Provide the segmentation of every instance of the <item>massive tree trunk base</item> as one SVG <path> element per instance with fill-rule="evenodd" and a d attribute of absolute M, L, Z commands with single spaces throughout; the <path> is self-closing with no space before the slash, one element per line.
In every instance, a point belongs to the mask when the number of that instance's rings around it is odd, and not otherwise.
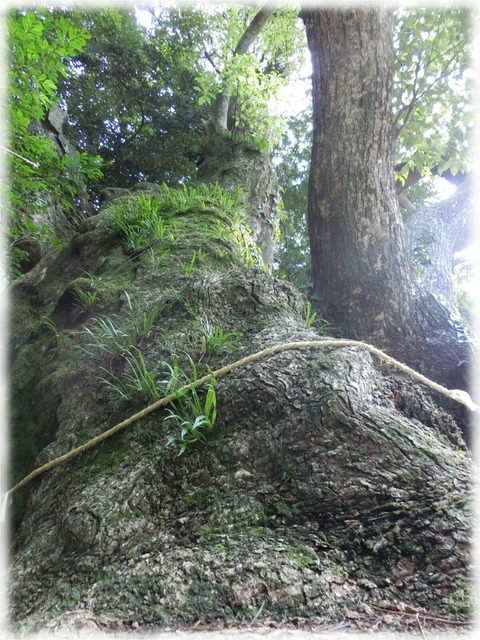
<path fill-rule="evenodd" d="M 11 578 L 11 621 L 14 631 L 47 630 L 79 610 L 103 628 L 162 628 L 215 620 L 227 622 L 303 617 L 342 621 L 346 614 L 362 616 L 374 607 L 397 608 L 399 602 L 443 616 L 467 619 L 470 611 L 470 539 L 473 465 L 454 420 L 426 389 L 393 371 L 383 372 L 367 353 L 356 348 L 288 351 L 256 362 L 219 379 L 216 384 L 218 419 L 205 444 L 190 446 L 182 457 L 165 442 L 176 430 L 164 410 L 158 410 L 108 441 L 40 478 L 31 484 L 26 511 L 13 540 Z M 28 432 L 30 447 L 38 446 L 36 466 L 69 450 L 149 404 L 147 396 L 125 402 L 101 382 L 112 356 L 92 356 L 74 347 L 88 340 L 76 333 L 100 315 L 126 325 L 130 316 L 125 291 L 146 310 L 161 307 L 154 325 L 138 344 L 150 369 L 162 380 L 175 353 L 184 369 L 190 372 L 188 355 L 200 371 L 205 364 L 212 369 L 280 342 L 318 339 L 305 325 L 303 300 L 294 287 L 259 269 L 245 268 L 233 242 L 221 234 L 222 213 L 213 207 L 208 211 L 185 211 L 171 221 L 175 242 L 167 235 L 142 257 L 124 254 L 118 237 L 103 226 L 102 216 L 69 246 L 12 288 L 13 373 L 12 432 L 15 453 Z M 69 282 L 83 271 L 100 278 L 96 305 L 85 313 L 76 306 Z M 199 323 L 205 320 L 227 332 L 242 333 L 217 353 L 205 354 Z M 43 314 L 55 319 L 59 334 L 55 337 L 39 320 Z M 52 428 L 48 446 L 41 432 L 49 415 Z M 191 265 L 192 250 L 204 249 L 200 264 Z"/>

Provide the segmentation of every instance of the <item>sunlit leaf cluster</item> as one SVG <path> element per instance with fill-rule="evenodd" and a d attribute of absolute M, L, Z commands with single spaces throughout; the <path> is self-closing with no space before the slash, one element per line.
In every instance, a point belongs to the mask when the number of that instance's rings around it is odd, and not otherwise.
<path fill-rule="evenodd" d="M 448 170 L 452 175 L 469 170 L 471 163 L 471 140 L 473 121 L 471 52 L 473 44 L 472 23 L 472 11 L 464 8 L 432 9 L 410 8 L 396 11 L 397 24 L 395 38 L 396 67 L 393 108 L 395 124 L 398 136 L 397 161 L 403 165 L 398 177 L 404 181 L 409 172 L 415 169 L 423 175 L 429 175 L 434 167 L 440 174 Z"/>
<path fill-rule="evenodd" d="M 2 224 L 11 243 L 12 272 L 15 276 L 24 253 L 19 247 L 22 241 L 27 239 L 51 246 L 56 241 L 52 229 L 45 224 L 32 222 L 32 216 L 42 216 L 49 204 L 56 203 L 64 210 L 74 209 L 79 176 L 85 175 L 92 179 L 99 177 L 99 161 L 80 153 L 73 156 L 60 157 L 50 139 L 35 132 L 31 124 L 45 120 L 49 109 L 60 100 L 57 90 L 60 78 L 67 76 L 68 61 L 85 46 L 89 36 L 86 31 L 79 29 L 62 13 L 41 9 L 11 11 L 7 20 L 10 54 L 8 70 L 9 150 L 15 153 L 8 155 L 10 180 L 8 194 L 8 205 Z"/>
<path fill-rule="evenodd" d="M 260 148 L 271 147 L 273 141 L 278 142 L 285 129 L 286 123 L 282 117 L 273 115 L 272 108 L 278 98 L 280 88 L 297 74 L 305 56 L 305 37 L 298 15 L 298 9 L 280 8 L 271 16 L 248 51 L 235 56 L 238 44 L 258 10 L 258 6 L 240 5 L 211 11 L 212 30 L 205 43 L 204 62 L 200 67 L 195 86 L 200 104 L 212 104 L 219 93 L 233 98 L 234 108 L 230 110 L 228 126 L 233 138 L 245 135 L 254 140 Z"/>

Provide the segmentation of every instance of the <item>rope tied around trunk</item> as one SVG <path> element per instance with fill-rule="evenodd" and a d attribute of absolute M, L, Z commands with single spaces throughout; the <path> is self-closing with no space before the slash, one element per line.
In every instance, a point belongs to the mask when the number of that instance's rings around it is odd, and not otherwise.
<path fill-rule="evenodd" d="M 433 381 L 404 364 L 396 360 L 379 349 L 369 344 L 360 341 L 344 339 L 329 339 L 322 340 L 281 343 L 252 354 L 205 375 L 193 382 L 164 397 L 77 447 L 35 469 L 4 494 L 1 499 L 0 510 L 0 521 L 4 520 L 9 497 L 15 491 L 26 485 L 40 475 L 76 457 L 82 453 L 94 447 L 160 408 L 168 404 L 187 392 L 208 383 L 212 378 L 216 379 L 251 363 L 285 351 L 303 349 L 355 347 L 360 348 L 376 356 L 381 360 L 407 374 L 431 389 L 465 406 L 472 411 L 480 412 L 480 407 L 474 403 L 467 392 L 460 390 L 451 390 Z"/>

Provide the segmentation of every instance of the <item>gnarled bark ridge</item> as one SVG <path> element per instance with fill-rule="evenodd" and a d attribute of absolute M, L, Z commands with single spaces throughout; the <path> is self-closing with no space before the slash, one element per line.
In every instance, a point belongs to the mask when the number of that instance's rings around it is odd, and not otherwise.
<path fill-rule="evenodd" d="M 11 612 L 13 629 L 24 631 L 50 627 L 67 612 L 81 610 L 101 628 L 180 626 L 202 620 L 251 620 L 263 605 L 260 617 L 321 616 L 341 620 L 346 608 L 362 613 L 365 604 L 387 606 L 397 600 L 447 616 L 468 616 L 472 461 L 453 418 L 432 393 L 393 370 L 382 371 L 367 352 L 351 348 L 285 352 L 242 368 L 216 381 L 217 424 L 181 456 L 167 441 L 178 432 L 165 410 L 150 414 L 138 424 L 37 480 L 29 487 L 26 508 L 12 541 Z M 184 372 L 203 372 L 280 342 L 316 339 L 317 335 L 306 327 L 303 298 L 293 286 L 256 267 L 246 267 L 228 215 L 214 201 L 204 208 L 184 208 L 175 215 L 160 212 L 168 231 L 144 252 L 124 251 L 119 235 L 109 228 L 102 213 L 85 226 L 70 245 L 18 281 L 12 290 L 12 433 L 16 465 L 27 443 L 34 467 L 81 444 L 150 402 L 142 393 L 127 400 L 101 381 L 110 370 L 118 380 L 132 372 L 124 358 L 90 348 L 85 328 L 93 329 L 99 318 L 107 318 L 127 332 L 132 330 L 132 300 L 146 313 L 159 308 L 153 325 L 135 343 L 155 381 L 167 379 L 176 357 Z M 87 273 L 95 278 L 97 297 L 92 307 L 82 311 L 72 293 L 71 281 Z M 206 348 L 206 326 L 236 335 L 215 350 Z M 44 315 L 55 322 L 56 331 L 38 320 Z M 141 197 L 131 193 L 126 200 L 140 207 Z M 15 480 L 26 471 L 14 465 Z"/>

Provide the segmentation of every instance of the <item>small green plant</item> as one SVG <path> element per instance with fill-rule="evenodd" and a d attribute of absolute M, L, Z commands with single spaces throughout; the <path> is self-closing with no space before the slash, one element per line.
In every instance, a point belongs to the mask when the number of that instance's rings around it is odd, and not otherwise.
<path fill-rule="evenodd" d="M 136 301 L 125 291 L 125 295 L 128 309 L 128 329 L 123 329 L 116 320 L 104 317 L 95 318 L 91 326 L 86 326 L 81 333 L 85 335 L 88 341 L 80 348 L 91 356 L 100 351 L 115 356 L 127 355 L 141 337 L 145 336 L 151 329 L 159 312 L 159 308 L 155 307 L 148 311 L 144 311 Z"/>
<path fill-rule="evenodd" d="M 131 400 L 139 396 L 145 396 L 157 401 L 160 397 L 160 393 L 155 376 L 147 367 L 143 354 L 139 349 L 134 348 L 127 351 L 122 354 L 128 365 L 128 370 L 119 377 L 113 375 L 110 370 L 104 367 L 100 367 L 109 377 L 100 379 L 103 384 L 117 393 L 124 399 Z"/>
<path fill-rule="evenodd" d="M 242 218 L 237 219 L 233 230 L 233 236 L 244 264 L 248 267 L 255 267 L 266 268 L 260 252 L 257 246 L 252 239 L 251 235 L 251 231 Z"/>
<path fill-rule="evenodd" d="M 99 352 L 104 352 L 110 355 L 123 355 L 129 351 L 134 345 L 136 335 L 126 332 L 118 326 L 119 325 L 110 318 L 99 317 L 94 320 L 91 326 L 84 327 L 81 333 L 90 341 L 79 347 L 84 351 L 90 355 L 94 356 Z"/>
<path fill-rule="evenodd" d="M 318 316 L 318 314 L 314 311 L 313 311 L 311 303 L 309 301 L 305 301 L 305 316 L 306 326 L 311 329 L 315 331 L 320 335 L 326 336 L 337 337 L 338 331 L 335 327 L 326 320 Z"/>
<path fill-rule="evenodd" d="M 178 456 L 182 455 L 188 447 L 199 442 L 206 443 L 205 433 L 212 430 L 215 424 L 217 416 L 217 412 L 216 408 L 217 402 L 215 386 L 215 380 L 212 375 L 203 403 L 196 389 L 189 390 L 186 395 L 182 396 L 179 400 L 172 404 L 175 409 L 169 409 L 166 420 L 173 420 L 178 431 L 167 438 L 167 445 L 179 448 Z"/>
<path fill-rule="evenodd" d="M 160 380 L 157 373 L 152 373 L 147 366 L 142 352 L 138 349 L 133 349 L 123 354 L 128 366 L 127 371 L 118 376 L 113 375 L 111 371 L 102 366 L 101 368 L 108 376 L 100 379 L 103 384 L 126 400 L 132 400 L 140 396 L 146 396 L 155 401 L 164 395 L 180 392 L 179 396 L 171 402 L 166 420 L 174 420 L 177 432 L 167 437 L 167 446 L 178 446 L 180 456 L 184 453 L 188 447 L 198 442 L 205 442 L 205 432 L 213 429 L 217 417 L 216 402 L 215 380 L 212 375 L 204 400 L 195 388 L 181 392 L 181 388 L 199 379 L 196 364 L 189 358 L 193 376 L 189 379 L 179 366 L 178 359 L 174 358 L 172 364 L 162 363 L 166 369 L 166 378 Z"/>
<path fill-rule="evenodd" d="M 57 348 L 65 347 L 68 341 L 67 336 L 59 332 L 58 328 L 53 320 L 47 316 L 42 316 L 41 325 L 45 326 L 51 332 L 55 339 Z"/>
<path fill-rule="evenodd" d="M 177 391 L 182 386 L 188 382 L 188 380 L 179 366 L 178 358 L 174 356 L 171 364 L 164 362 L 162 364 L 166 369 L 166 378 L 158 381 L 161 388 L 164 394 L 168 395 Z"/>
<path fill-rule="evenodd" d="M 126 297 L 127 304 L 129 311 L 129 317 L 131 324 L 131 331 L 134 343 L 139 337 L 147 335 L 154 323 L 160 310 L 160 307 L 153 307 L 149 312 L 142 310 L 137 301 L 133 300 L 129 294 L 125 291 L 124 293 Z"/>
<path fill-rule="evenodd" d="M 318 318 L 317 313 L 313 311 L 311 303 L 307 300 L 306 302 L 305 300 L 305 308 L 306 324 L 307 328 L 312 328 L 313 326 L 316 322 Z"/>
<path fill-rule="evenodd" d="M 99 279 L 86 272 L 85 271 L 86 277 L 78 277 L 70 283 L 69 287 L 74 293 L 78 306 L 82 312 L 87 311 L 96 302 L 98 294 L 97 290 L 98 288 Z"/>
<path fill-rule="evenodd" d="M 198 262 L 199 263 L 206 257 L 206 253 L 200 248 L 194 252 L 191 259 L 189 264 L 182 266 L 182 270 L 185 275 L 191 275 L 198 266 Z"/>
<path fill-rule="evenodd" d="M 235 343 L 242 335 L 240 332 L 225 332 L 218 324 L 212 325 L 205 314 L 200 322 L 199 320 L 200 339 L 202 346 L 203 352 L 209 354 L 218 354 L 223 351 L 229 351 L 233 347 Z"/>

